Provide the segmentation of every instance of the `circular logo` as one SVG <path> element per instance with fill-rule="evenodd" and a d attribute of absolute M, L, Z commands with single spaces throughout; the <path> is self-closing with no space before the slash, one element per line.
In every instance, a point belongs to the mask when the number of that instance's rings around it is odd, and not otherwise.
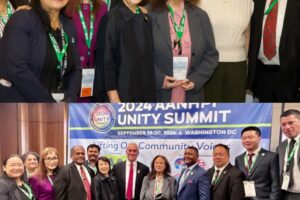
<path fill-rule="evenodd" d="M 95 131 L 100 133 L 104 133 L 110 130 L 114 125 L 116 118 L 116 116 L 114 108 L 109 104 L 96 104 L 90 109 L 89 114 L 89 119 L 90 125 Z"/>

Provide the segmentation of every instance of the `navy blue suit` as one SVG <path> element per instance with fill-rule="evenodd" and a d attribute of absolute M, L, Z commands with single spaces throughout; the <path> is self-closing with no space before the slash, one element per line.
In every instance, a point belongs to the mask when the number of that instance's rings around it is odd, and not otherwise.
<path fill-rule="evenodd" d="M 197 165 L 196 165 L 189 174 L 188 176 L 185 180 L 181 188 L 178 188 L 177 196 L 177 200 L 210 200 L 210 180 L 207 172 L 202 168 Z M 181 177 L 184 172 L 183 170 L 179 179 L 179 184 Z"/>
<path fill-rule="evenodd" d="M 12 87 L 6 87 L 0 84 L 0 102 L 55 102 L 51 94 L 40 82 L 41 73 L 45 62 L 48 35 L 40 19 L 33 10 L 22 10 L 15 13 L 6 25 L 0 47 L 0 79 L 2 78 L 11 82 L 12 82 Z M 77 39 L 75 27 L 70 20 L 63 16 L 60 16 L 60 20 L 69 39 L 69 46 L 72 56 L 75 60 L 70 73 L 66 78 L 65 100 L 69 102 L 76 101 L 80 89 L 81 79 L 81 72 L 77 46 Z"/>

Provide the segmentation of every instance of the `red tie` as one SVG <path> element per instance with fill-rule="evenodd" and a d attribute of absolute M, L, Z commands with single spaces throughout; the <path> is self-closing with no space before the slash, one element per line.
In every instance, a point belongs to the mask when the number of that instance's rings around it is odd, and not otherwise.
<path fill-rule="evenodd" d="M 85 172 L 82 166 L 81 165 L 80 170 L 81 174 L 83 183 L 85 188 L 85 190 L 87 194 L 87 200 L 92 200 L 91 193 L 91 189 L 90 184 L 88 180 Z"/>
<path fill-rule="evenodd" d="M 278 5 L 278 1 L 273 8 L 267 16 L 265 23 L 263 36 L 264 54 L 268 59 L 269 60 L 271 60 L 276 54 L 276 29 L 277 23 Z M 271 5 L 274 1 L 275 0 L 272 0 L 270 4 Z"/>
<path fill-rule="evenodd" d="M 128 200 L 132 200 L 133 194 L 132 196 L 133 190 L 133 163 L 130 163 L 130 167 L 128 181 L 127 189 L 126 198 Z"/>
<path fill-rule="evenodd" d="M 253 153 L 249 153 L 248 156 L 249 156 L 248 163 L 248 168 L 246 168 L 248 174 L 250 175 L 250 168 L 251 170 L 253 160 L 252 159 L 255 154 Z"/>

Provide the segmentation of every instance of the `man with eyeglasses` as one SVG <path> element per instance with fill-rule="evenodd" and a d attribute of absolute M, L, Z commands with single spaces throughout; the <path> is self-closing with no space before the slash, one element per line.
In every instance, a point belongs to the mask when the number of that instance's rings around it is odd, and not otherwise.
<path fill-rule="evenodd" d="M 300 138 L 300 111 L 298 110 L 291 109 L 282 113 L 280 117 L 280 121 L 281 129 L 284 135 L 288 138 L 281 143 L 280 143 L 277 150 L 279 155 L 280 175 L 281 188 L 283 191 L 283 200 L 300 200 L 300 150 L 299 146 Z"/>
<path fill-rule="evenodd" d="M 87 169 L 84 165 L 85 159 L 85 149 L 81 146 L 74 146 L 71 150 L 71 154 L 72 162 L 64 167 L 58 175 L 54 182 L 55 200 L 92 200 L 91 189 L 91 178 Z"/>
<path fill-rule="evenodd" d="M 137 161 L 137 158 L 139 154 L 139 149 L 137 144 L 135 143 L 129 143 L 127 146 L 126 152 L 127 160 L 116 164 L 113 168 L 113 173 L 115 177 L 116 177 L 118 181 L 117 181 L 119 192 L 119 200 L 139 200 L 140 198 L 140 194 L 143 181 L 144 177 L 149 174 L 149 168 L 145 165 Z"/>

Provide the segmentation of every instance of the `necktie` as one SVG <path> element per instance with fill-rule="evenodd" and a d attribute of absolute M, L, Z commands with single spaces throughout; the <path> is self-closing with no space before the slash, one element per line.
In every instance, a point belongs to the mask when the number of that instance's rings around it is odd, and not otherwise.
<path fill-rule="evenodd" d="M 216 171 L 216 174 L 212 184 L 215 185 L 216 185 L 217 181 L 218 181 L 219 177 L 220 170 L 218 168 Z"/>
<path fill-rule="evenodd" d="M 132 200 L 133 196 L 133 163 L 130 163 L 130 167 L 128 181 L 127 189 L 126 198 L 128 200 Z"/>
<path fill-rule="evenodd" d="M 82 166 L 81 165 L 80 170 L 81 174 L 83 183 L 85 188 L 85 190 L 87 194 L 87 200 L 92 200 L 91 193 L 91 189 L 90 184 L 87 178 L 87 176 Z"/>
<path fill-rule="evenodd" d="M 276 29 L 277 23 L 278 7 L 278 3 L 276 3 L 276 4 L 267 16 L 265 23 L 263 35 L 264 55 L 270 60 L 276 55 Z M 273 0 L 271 0 L 270 6 L 274 1 L 275 0 Z"/>
<path fill-rule="evenodd" d="M 253 161 L 252 159 L 255 154 L 253 153 L 249 153 L 248 156 L 249 156 L 248 163 L 248 167 L 246 168 L 247 170 L 248 175 L 250 175 L 250 169 L 252 169 L 252 165 Z"/>
<path fill-rule="evenodd" d="M 293 186 L 294 183 L 293 178 L 293 173 L 294 161 L 294 157 L 287 163 L 286 170 L 288 173 L 289 171 L 290 177 L 289 187 Z M 294 146 L 296 142 L 294 139 L 291 139 L 289 146 L 289 151 L 288 155 L 290 155 L 292 153 Z"/>

